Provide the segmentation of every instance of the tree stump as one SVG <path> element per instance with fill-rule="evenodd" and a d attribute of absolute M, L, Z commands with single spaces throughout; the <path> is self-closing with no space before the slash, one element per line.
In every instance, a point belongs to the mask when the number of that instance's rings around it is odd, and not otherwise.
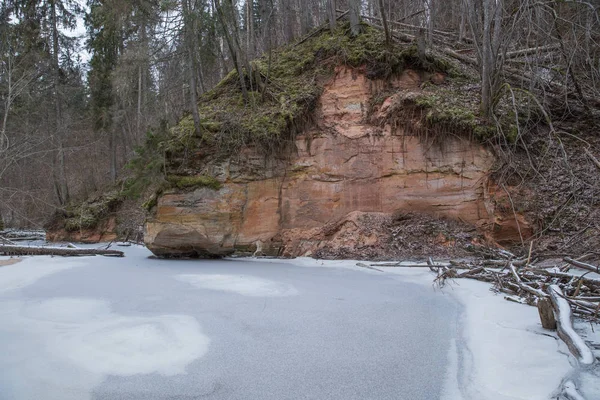
<path fill-rule="evenodd" d="M 551 300 L 547 298 L 543 298 L 538 301 L 537 305 L 540 318 L 543 328 L 551 330 L 555 330 L 557 327 L 556 321 Z"/>

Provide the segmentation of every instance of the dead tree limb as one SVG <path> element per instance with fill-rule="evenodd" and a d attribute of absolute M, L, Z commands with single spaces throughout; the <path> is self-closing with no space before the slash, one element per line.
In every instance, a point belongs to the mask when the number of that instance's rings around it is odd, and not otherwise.
<path fill-rule="evenodd" d="M 324 24 L 311 33 L 308 34 L 300 40 L 293 45 L 293 47 L 295 47 L 318 35 L 325 30 L 330 28 L 330 26 Z M 349 13 L 349 10 L 346 10 L 336 17 L 336 21 L 342 18 Z"/>
<path fill-rule="evenodd" d="M 380 272 L 384 272 L 383 270 L 379 269 L 361 262 L 355 264 L 359 267 L 370 269 L 373 270 Z"/>
<path fill-rule="evenodd" d="M 543 298 L 547 297 L 546 293 L 538 289 L 533 288 L 527 284 L 523 283 L 521 279 L 517 273 L 515 267 L 511 262 L 509 266 L 509 267 L 512 274 L 515 279 L 516 283 L 518 287 L 525 291 L 530 293 L 539 298 Z"/>
<path fill-rule="evenodd" d="M 584 148 L 584 150 L 586 154 L 593 162 L 596 166 L 596 167 L 600 169 L 600 160 L 593 155 L 589 150 L 590 149 Z"/>
<path fill-rule="evenodd" d="M 124 252 L 116 250 L 77 248 L 55 247 L 18 246 L 14 245 L 0 245 L 0 254 L 12 256 L 42 255 L 59 256 L 87 256 L 98 255 L 124 257 Z"/>
<path fill-rule="evenodd" d="M 594 266 L 590 264 L 584 263 L 580 261 L 575 260 L 569 257 L 566 257 L 562 260 L 572 265 L 582 269 L 597 273 L 600 273 L 600 268 L 596 266 Z"/>

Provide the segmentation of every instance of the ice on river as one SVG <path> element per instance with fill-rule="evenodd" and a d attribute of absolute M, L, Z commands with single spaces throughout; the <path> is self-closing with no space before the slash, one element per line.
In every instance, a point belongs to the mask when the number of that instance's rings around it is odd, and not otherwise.
<path fill-rule="evenodd" d="M 71 258 L 31 257 L 18 264 L 0 267 L 0 400 L 97 400 L 121 398 L 147 400 L 174 398 L 238 399 L 289 399 L 532 400 L 545 400 L 556 396 L 563 380 L 570 379 L 591 400 L 598 389 L 589 382 L 591 374 L 575 373 L 567 352 L 555 335 L 540 328 L 536 308 L 508 302 L 490 292 L 488 284 L 462 280 L 440 291 L 432 287 L 432 275 L 426 271 L 390 268 L 382 272 L 357 267 L 353 261 L 281 260 L 221 260 L 185 261 L 148 259 L 149 251 L 136 245 L 125 249 L 126 258 L 87 257 Z"/>

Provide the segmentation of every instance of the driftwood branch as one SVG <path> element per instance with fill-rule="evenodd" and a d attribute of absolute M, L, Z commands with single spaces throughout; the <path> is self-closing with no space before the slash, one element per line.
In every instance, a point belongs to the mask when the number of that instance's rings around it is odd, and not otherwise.
<path fill-rule="evenodd" d="M 0 245 L 0 255 L 18 256 L 37 255 L 64 256 L 87 256 L 98 255 L 123 257 L 124 255 L 123 251 L 104 249 L 69 248 L 65 247 L 48 247 L 5 245 Z"/>
<path fill-rule="evenodd" d="M 378 271 L 379 272 L 384 272 L 383 270 L 376 268 L 371 265 L 368 265 L 364 263 L 360 262 L 356 264 L 359 267 L 365 268 Z"/>
<path fill-rule="evenodd" d="M 583 366 L 588 366 L 594 364 L 595 358 L 590 348 L 585 343 L 581 337 L 574 331 L 572 324 L 572 313 L 570 305 L 564 296 L 562 291 L 558 285 L 550 285 L 549 290 L 550 298 L 554 308 L 556 318 L 557 330 L 559 336 L 567 345 L 572 354 L 576 357 L 579 363 Z"/>
<path fill-rule="evenodd" d="M 564 257 L 563 260 L 568 263 L 581 269 L 582 269 L 597 273 L 600 273 L 600 271 L 599 267 L 579 261 L 573 259 L 568 257 Z"/>
<path fill-rule="evenodd" d="M 513 264 L 511 262 L 509 266 L 509 267 L 513 276 L 514 276 L 515 280 L 517 284 L 521 289 L 534 295 L 538 297 L 543 298 L 547 297 L 547 295 L 542 291 L 538 289 L 535 289 L 528 285 L 522 282 L 521 278 L 519 277 Z"/>

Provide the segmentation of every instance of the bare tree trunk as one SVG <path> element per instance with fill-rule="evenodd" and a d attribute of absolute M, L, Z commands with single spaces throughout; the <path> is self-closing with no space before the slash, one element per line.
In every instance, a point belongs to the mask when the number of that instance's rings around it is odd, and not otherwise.
<path fill-rule="evenodd" d="M 302 0 L 298 0 L 300 1 L 298 3 L 301 8 L 302 12 L 301 23 L 301 31 L 302 35 L 306 34 L 311 30 L 313 26 L 312 23 L 311 8 L 303 4 Z"/>
<path fill-rule="evenodd" d="M 110 179 L 112 183 L 116 183 L 117 177 L 117 162 L 116 139 L 116 134 L 115 129 L 113 126 L 110 130 L 109 139 L 110 174 Z"/>
<path fill-rule="evenodd" d="M 380 16 L 382 21 L 382 25 L 383 25 L 386 42 L 386 43 L 390 44 L 391 38 L 388 26 L 383 0 L 378 0 Z"/>
<path fill-rule="evenodd" d="M 241 48 L 239 40 L 239 34 L 237 22 L 235 15 L 235 9 L 231 0 L 226 0 L 227 9 L 225 10 L 219 0 L 214 0 L 214 3 L 220 23 L 223 29 L 225 38 L 229 48 L 237 71 L 239 76 L 240 86 L 244 100 L 247 104 L 249 100 L 248 92 L 245 81 L 244 66 L 252 86 L 252 79 L 253 75 L 251 66 Z M 233 32 L 229 32 L 230 25 L 231 25 Z M 224 14 L 227 10 L 227 15 Z"/>
<path fill-rule="evenodd" d="M 294 33 L 293 29 L 295 24 L 295 11 L 292 6 L 292 0 L 283 0 L 284 11 L 283 16 L 285 21 L 284 28 L 284 39 L 286 43 L 290 43 L 293 39 Z"/>
<path fill-rule="evenodd" d="M 460 3 L 459 7 L 460 13 L 459 34 L 458 41 L 462 42 L 465 36 L 465 31 L 467 15 L 467 9 L 465 5 L 465 0 L 461 0 Z"/>
<path fill-rule="evenodd" d="M 0 155 L 9 148 L 8 139 L 6 134 L 6 130 L 8 118 L 9 110 L 10 110 L 13 96 L 12 73 L 12 59 L 9 54 L 7 61 L 7 89 L 5 105 L 2 125 L 2 129 L 0 132 Z"/>
<path fill-rule="evenodd" d="M 434 9 L 433 0 L 425 0 L 426 11 L 425 16 L 426 14 L 427 39 L 427 43 L 429 47 L 432 45 L 433 38 L 434 22 Z"/>
<path fill-rule="evenodd" d="M 425 28 L 420 27 L 417 33 L 417 54 L 420 61 L 422 65 L 426 65 L 427 61 L 426 55 L 427 43 Z"/>
<path fill-rule="evenodd" d="M 249 54 L 253 54 L 254 52 L 252 48 L 252 42 L 254 37 L 253 28 L 253 10 L 252 12 L 253 1 L 246 0 L 246 8 L 245 12 L 246 18 L 246 52 Z"/>
<path fill-rule="evenodd" d="M 483 0 L 483 19 L 481 68 L 482 89 L 481 90 L 481 109 L 484 116 L 487 117 L 491 116 L 492 90 L 493 58 L 492 57 L 492 38 L 493 4 L 494 0 Z"/>
<path fill-rule="evenodd" d="M 60 204 L 63 205 L 69 201 L 69 191 L 66 176 L 64 148 L 63 140 L 62 117 L 60 90 L 59 49 L 59 37 L 56 6 L 56 0 L 52 0 L 50 4 L 51 5 L 52 31 L 53 46 L 54 92 L 55 114 L 55 129 L 54 134 L 58 144 L 57 155 L 58 169 L 59 199 Z"/>
<path fill-rule="evenodd" d="M 329 26 L 332 34 L 334 33 L 336 25 L 336 4 L 335 0 L 327 0 L 327 14 L 329 22 Z"/>
<path fill-rule="evenodd" d="M 349 10 L 350 22 L 351 32 L 352 36 L 356 36 L 360 34 L 360 10 L 361 0 L 349 0 Z"/>
<path fill-rule="evenodd" d="M 189 2 L 191 0 L 183 0 L 182 4 L 183 6 L 185 28 L 185 38 L 187 47 L 188 59 L 189 100 L 190 106 L 194 122 L 195 134 L 200 135 L 201 133 L 201 123 L 197 103 L 197 98 L 198 100 L 196 79 L 197 69 L 196 54 L 195 52 L 197 48 L 194 18 Z"/>
<path fill-rule="evenodd" d="M 142 68 L 141 63 L 138 67 L 138 86 L 137 107 L 136 130 L 136 143 L 141 137 L 141 130 L 142 108 Z"/>

